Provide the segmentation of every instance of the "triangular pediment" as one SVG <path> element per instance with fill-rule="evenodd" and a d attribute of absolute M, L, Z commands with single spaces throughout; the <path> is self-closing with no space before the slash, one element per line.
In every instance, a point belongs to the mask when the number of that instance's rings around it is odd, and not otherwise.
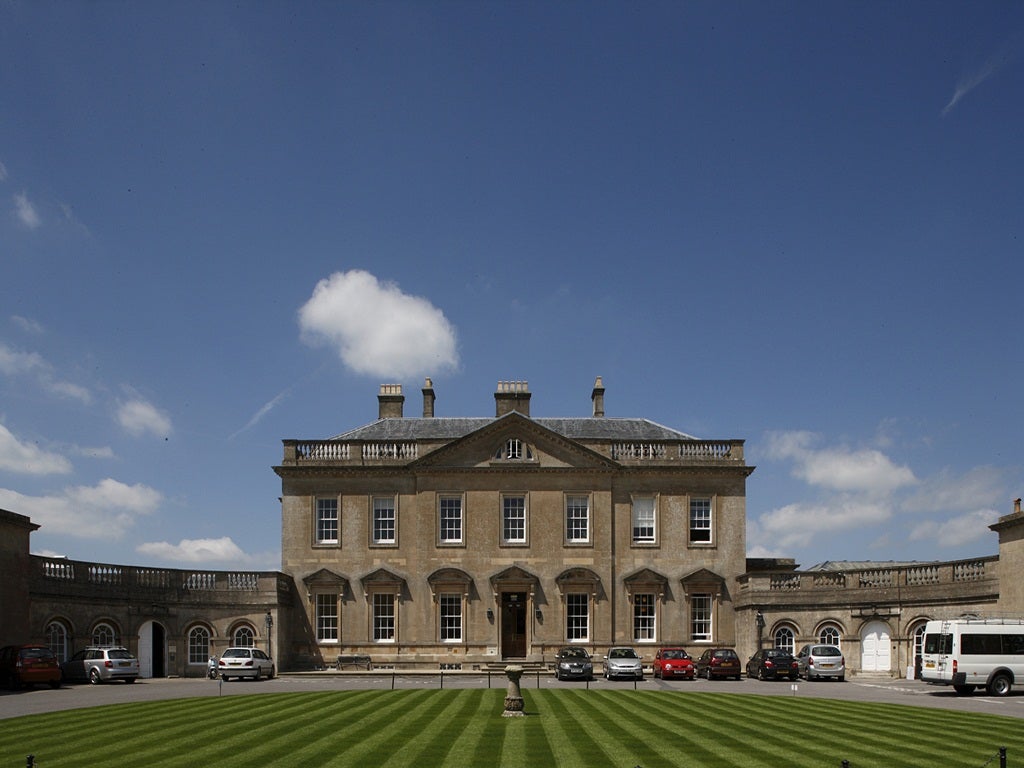
<path fill-rule="evenodd" d="M 347 587 L 349 579 L 326 568 L 322 568 L 303 578 L 302 581 L 307 587 L 320 586 Z"/>
<path fill-rule="evenodd" d="M 406 584 L 406 579 L 402 576 L 382 567 L 375 570 L 361 577 L 360 581 L 365 588 L 370 585 L 384 586 L 385 585 L 398 587 Z"/>
<path fill-rule="evenodd" d="M 628 586 L 635 585 L 644 585 L 655 584 L 665 586 L 668 581 L 667 577 L 649 568 L 644 567 L 623 578 L 623 582 Z"/>
<path fill-rule="evenodd" d="M 534 587 L 538 582 L 537 577 L 533 574 L 519 566 L 514 565 L 506 568 L 494 574 L 490 577 L 490 581 L 493 588 L 497 591 L 499 586 L 520 585 Z"/>
<path fill-rule="evenodd" d="M 434 451 L 409 465 L 411 469 L 460 468 L 496 468 L 512 471 L 558 468 L 591 469 L 610 469 L 616 466 L 614 462 L 589 448 L 548 428 L 517 412 L 511 412 L 460 438 Z M 519 441 L 519 451 L 509 455 L 507 448 L 509 441 Z"/>
<path fill-rule="evenodd" d="M 720 587 L 725 584 L 725 579 L 717 573 L 705 568 L 700 568 L 682 577 L 680 580 L 684 588 L 688 588 L 699 585 Z"/>

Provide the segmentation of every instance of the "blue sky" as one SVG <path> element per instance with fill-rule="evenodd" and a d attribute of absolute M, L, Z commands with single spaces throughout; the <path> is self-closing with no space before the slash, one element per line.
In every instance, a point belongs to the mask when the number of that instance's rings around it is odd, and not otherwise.
<path fill-rule="evenodd" d="M 0 2 L 0 506 L 41 523 L 32 551 L 106 562 L 216 568 L 279 568 L 279 441 L 328 437 L 376 419 L 379 383 L 403 383 L 407 415 L 417 415 L 423 376 L 434 378 L 438 416 L 490 416 L 498 380 L 529 380 L 533 416 L 588 416 L 594 377 L 604 377 L 608 416 L 642 416 L 700 437 L 748 441 L 748 555 L 792 557 L 805 566 L 825 560 L 956 559 L 996 553 L 991 523 L 1023 493 L 1021 381 L 1024 185 L 1024 5 L 1017 3 L 692 3 L 528 2 L 238 3 Z"/>

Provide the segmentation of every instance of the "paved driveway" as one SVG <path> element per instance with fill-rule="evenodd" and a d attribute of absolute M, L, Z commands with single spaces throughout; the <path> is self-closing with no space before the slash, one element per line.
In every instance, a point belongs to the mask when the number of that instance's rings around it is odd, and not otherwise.
<path fill-rule="evenodd" d="M 206 697 L 261 693 L 336 690 L 454 688 L 506 688 L 503 674 L 451 673 L 408 674 L 404 673 L 327 673 L 284 674 L 272 680 L 223 682 L 191 678 L 143 679 L 134 684 L 66 685 L 57 690 L 42 687 L 14 692 L 0 691 L 0 719 L 44 712 L 101 705 L 193 697 Z M 854 701 L 870 701 L 930 707 L 1024 718 L 1024 689 L 1016 690 L 1008 697 L 1000 698 L 979 694 L 965 697 L 957 696 L 950 688 L 930 686 L 915 680 L 852 678 L 842 683 L 827 681 L 816 682 L 760 681 L 749 679 L 738 681 L 661 681 L 648 677 L 642 682 L 596 680 L 590 683 L 575 681 L 558 682 L 550 675 L 527 675 L 520 682 L 525 692 L 535 688 L 591 688 L 597 690 L 649 690 L 739 693 L 781 696 L 830 698 Z"/>

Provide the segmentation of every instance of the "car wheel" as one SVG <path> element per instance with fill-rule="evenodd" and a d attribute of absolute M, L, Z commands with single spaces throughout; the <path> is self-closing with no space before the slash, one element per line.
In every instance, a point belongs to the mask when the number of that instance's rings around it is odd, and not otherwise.
<path fill-rule="evenodd" d="M 128 678 L 126 678 L 126 682 L 130 684 L 134 683 L 136 682 L 136 678 L 132 677 Z"/>
<path fill-rule="evenodd" d="M 708 681 L 712 681 L 713 679 L 712 670 L 711 672 L 710 666 L 706 671 L 706 677 Z"/>
<path fill-rule="evenodd" d="M 97 669 L 91 668 L 89 672 L 88 679 L 90 684 L 95 685 L 99 684 L 101 681 L 100 675 Z"/>
<path fill-rule="evenodd" d="M 255 673 L 253 677 L 254 681 L 258 681 L 261 679 L 262 675 L 262 671 L 261 667 L 257 666 L 255 670 Z"/>
<path fill-rule="evenodd" d="M 845 674 L 838 676 L 837 681 L 840 682 L 844 682 L 845 680 Z"/>
<path fill-rule="evenodd" d="M 229 680 L 229 676 L 225 674 L 224 673 L 221 677 L 222 681 L 224 682 L 228 682 Z"/>
<path fill-rule="evenodd" d="M 757 672 L 757 679 L 761 681 L 765 681 L 765 673 L 763 668 L 759 668 Z"/>
<path fill-rule="evenodd" d="M 1003 673 L 999 673 L 992 677 L 987 686 L 987 690 L 990 695 L 1002 697 L 1008 695 L 1013 687 L 1009 676 Z"/>
<path fill-rule="evenodd" d="M 50 688 L 57 689 L 61 687 L 61 680 L 62 679 L 59 678 L 49 681 Z"/>

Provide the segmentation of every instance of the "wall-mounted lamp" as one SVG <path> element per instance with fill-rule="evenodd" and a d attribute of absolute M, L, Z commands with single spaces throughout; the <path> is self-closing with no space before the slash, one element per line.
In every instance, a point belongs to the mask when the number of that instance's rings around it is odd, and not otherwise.
<path fill-rule="evenodd" d="M 540 622 L 543 620 L 543 614 L 541 609 L 537 608 L 535 611 L 535 616 L 537 621 Z"/>
<path fill-rule="evenodd" d="M 272 656 L 272 639 L 271 630 L 273 626 L 273 618 L 271 612 L 267 611 L 265 617 L 265 621 L 267 641 L 267 651 L 268 655 Z"/>
<path fill-rule="evenodd" d="M 765 619 L 761 611 L 757 611 L 756 616 L 756 626 L 760 629 L 764 628 L 766 624 Z"/>
<path fill-rule="evenodd" d="M 488 608 L 486 612 L 487 618 L 490 622 L 494 620 L 494 612 L 492 609 Z"/>

